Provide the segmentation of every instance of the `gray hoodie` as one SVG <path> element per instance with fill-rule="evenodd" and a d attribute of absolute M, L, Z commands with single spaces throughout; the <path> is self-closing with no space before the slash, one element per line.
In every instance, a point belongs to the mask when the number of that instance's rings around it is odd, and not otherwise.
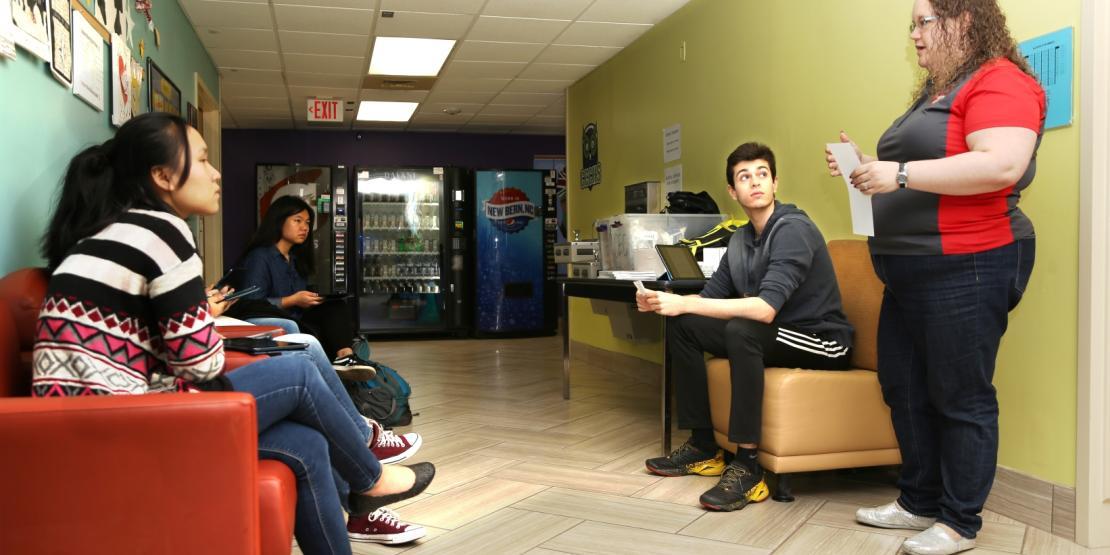
<path fill-rule="evenodd" d="M 819 336 L 824 340 L 834 340 L 845 346 L 852 345 L 853 330 L 842 310 L 839 288 L 825 241 L 820 231 L 804 212 L 791 204 L 776 203 L 774 211 L 765 226 L 762 234 L 757 236 L 752 223 L 741 226 L 733 235 L 720 265 L 700 294 L 702 297 L 720 299 L 758 296 L 776 310 L 774 325 Z"/>

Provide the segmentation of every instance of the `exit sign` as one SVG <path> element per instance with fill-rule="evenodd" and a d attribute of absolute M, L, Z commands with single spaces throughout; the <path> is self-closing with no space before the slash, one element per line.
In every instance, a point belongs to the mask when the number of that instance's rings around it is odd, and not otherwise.
<path fill-rule="evenodd" d="M 307 101 L 307 118 L 309 122 L 329 122 L 342 123 L 343 119 L 343 101 L 335 99 L 327 99 L 309 98 Z"/>

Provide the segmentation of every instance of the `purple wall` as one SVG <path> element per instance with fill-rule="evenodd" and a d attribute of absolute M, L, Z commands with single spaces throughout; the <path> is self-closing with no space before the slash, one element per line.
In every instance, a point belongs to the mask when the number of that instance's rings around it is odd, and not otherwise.
<path fill-rule="evenodd" d="M 254 231 L 257 214 L 255 195 L 255 165 L 262 163 L 280 164 L 331 165 L 390 167 L 409 166 L 415 167 L 450 166 L 469 168 L 532 169 L 534 155 L 565 155 L 565 141 L 563 136 L 464 134 L 444 133 L 410 133 L 359 131 L 224 130 L 222 134 L 223 182 L 223 233 L 225 266 L 234 263 Z"/>

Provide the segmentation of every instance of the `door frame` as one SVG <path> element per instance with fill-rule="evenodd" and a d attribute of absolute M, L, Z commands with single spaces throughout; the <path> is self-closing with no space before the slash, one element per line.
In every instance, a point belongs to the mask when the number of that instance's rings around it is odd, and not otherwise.
<path fill-rule="evenodd" d="M 205 83 L 200 73 L 194 73 L 194 97 L 197 101 L 197 110 L 202 129 L 199 129 L 207 142 L 209 161 L 217 170 L 222 172 L 222 137 L 220 115 L 220 102 Z M 223 273 L 224 263 L 223 240 L 223 196 L 221 195 L 219 212 L 210 216 L 203 216 L 200 220 L 199 248 L 203 262 L 203 272 L 206 284 L 215 283 Z"/>
<path fill-rule="evenodd" d="M 1110 332 L 1110 4 L 1104 0 L 1082 0 L 1080 68 L 1080 226 L 1079 267 L 1076 494 L 1076 542 L 1092 548 L 1110 548 L 1110 471 L 1110 343 L 1106 340 Z"/>

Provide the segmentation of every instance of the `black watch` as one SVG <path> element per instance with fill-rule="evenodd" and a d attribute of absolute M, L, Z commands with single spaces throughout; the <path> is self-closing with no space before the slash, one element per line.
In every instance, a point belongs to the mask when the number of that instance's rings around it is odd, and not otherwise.
<path fill-rule="evenodd" d="M 903 189 L 907 187 L 908 178 L 907 167 L 907 162 L 899 163 L 899 168 L 896 177 L 896 182 L 899 188 Z"/>

